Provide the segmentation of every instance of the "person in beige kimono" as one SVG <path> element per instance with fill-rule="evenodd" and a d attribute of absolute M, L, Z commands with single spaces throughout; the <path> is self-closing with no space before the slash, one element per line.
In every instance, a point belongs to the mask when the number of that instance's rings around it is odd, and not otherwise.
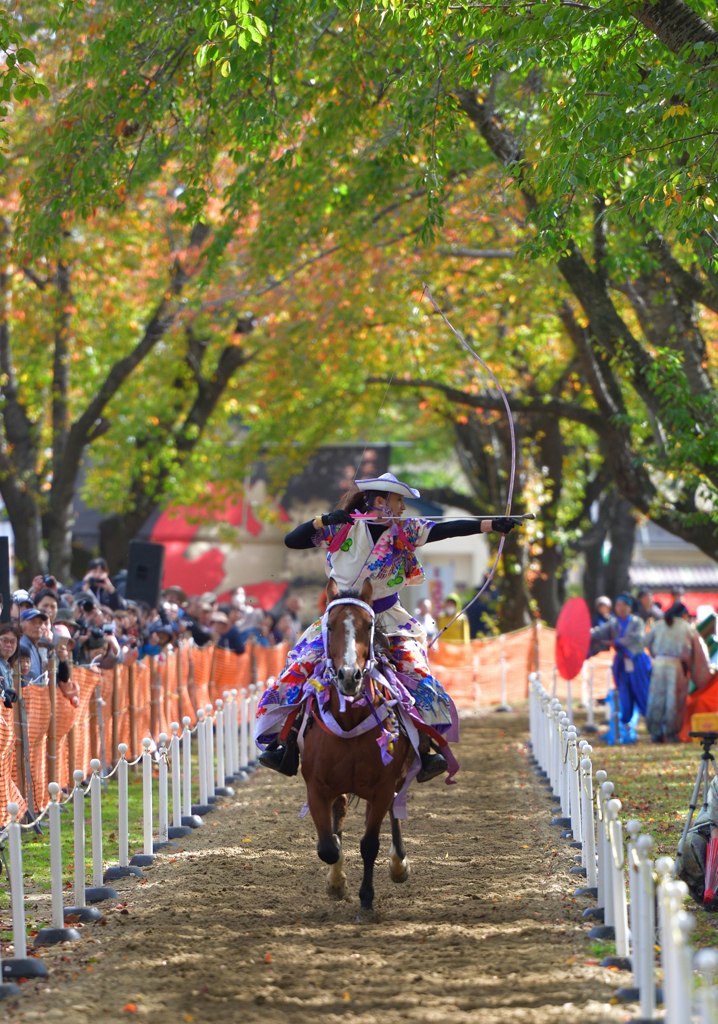
<path fill-rule="evenodd" d="M 710 676 L 707 650 L 703 641 L 689 621 L 689 610 L 680 602 L 676 602 L 665 614 L 664 618 L 656 622 L 646 638 L 646 645 L 653 658 L 653 663 L 646 716 L 647 726 L 654 742 L 676 742 L 683 723 L 689 678 L 692 673 L 696 685 L 700 687 L 706 684 Z"/>

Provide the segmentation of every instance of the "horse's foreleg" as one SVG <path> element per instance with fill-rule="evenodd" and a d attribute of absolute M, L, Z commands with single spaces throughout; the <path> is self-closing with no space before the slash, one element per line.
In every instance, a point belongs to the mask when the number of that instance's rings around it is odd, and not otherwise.
<path fill-rule="evenodd" d="M 346 877 L 343 871 L 344 854 L 341 845 L 340 837 L 333 832 L 333 800 L 319 798 L 314 794 L 309 794 L 309 808 L 316 827 L 318 836 L 317 851 L 319 858 L 331 866 L 327 875 L 327 892 L 331 897 L 341 898 L 345 895 Z"/>
<path fill-rule="evenodd" d="M 333 832 L 342 842 L 343 829 L 348 807 L 347 795 L 343 794 L 336 798 L 332 806 L 332 814 Z"/>
<path fill-rule="evenodd" d="M 392 807 L 390 812 L 392 835 L 392 844 L 390 852 L 390 875 L 393 881 L 399 883 L 406 881 L 410 874 L 410 865 L 407 857 L 401 829 L 401 823 L 395 816 Z"/>
<path fill-rule="evenodd" d="M 384 801 L 367 803 L 366 826 L 366 831 L 360 843 L 360 850 L 364 865 L 364 871 L 363 878 L 359 893 L 361 907 L 357 920 L 361 922 L 373 920 L 375 916 L 373 911 L 374 889 L 373 882 L 374 866 L 380 846 L 379 835 L 382 821 L 386 813 L 386 805 Z"/>
<path fill-rule="evenodd" d="M 342 795 L 334 800 L 332 807 L 333 838 L 340 842 L 339 859 L 330 867 L 327 878 L 327 891 L 329 896 L 336 899 L 342 899 L 346 892 L 346 876 L 343 870 L 344 857 L 343 848 L 341 844 L 345 817 L 348 803 L 346 795 Z"/>

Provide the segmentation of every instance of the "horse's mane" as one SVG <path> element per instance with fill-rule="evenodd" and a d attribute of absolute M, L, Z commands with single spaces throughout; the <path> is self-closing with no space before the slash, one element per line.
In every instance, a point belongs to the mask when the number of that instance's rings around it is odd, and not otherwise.
<path fill-rule="evenodd" d="M 374 643 L 375 653 L 380 653 L 385 654 L 388 658 L 389 652 L 389 645 L 388 640 L 384 632 L 375 624 L 374 639 Z M 359 590 L 355 588 L 349 588 L 343 590 L 338 593 L 338 599 L 347 598 L 353 598 L 361 601 L 361 595 Z"/>

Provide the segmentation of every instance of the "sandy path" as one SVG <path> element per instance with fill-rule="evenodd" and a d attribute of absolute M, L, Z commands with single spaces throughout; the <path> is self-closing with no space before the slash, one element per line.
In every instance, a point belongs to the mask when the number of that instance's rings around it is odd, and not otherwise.
<path fill-rule="evenodd" d="M 107 924 L 84 927 L 82 943 L 44 954 L 52 972 L 48 982 L 26 984 L 21 999 L 3 1003 L 1 1014 L 10 1022 L 65 1018 L 80 1023 L 148 1015 L 159 1024 L 180 1021 L 278 1024 L 314 1022 L 319 1014 L 329 1021 L 393 1024 L 400 1021 L 489 1024 L 624 1021 L 626 1009 L 609 1005 L 612 989 L 629 978 L 586 963 L 591 954 L 567 872 L 573 854 L 548 823 L 548 801 L 520 752 L 527 724 L 524 714 L 488 715 L 463 721 L 460 784 L 451 788 L 437 782 L 415 787 L 405 831 L 413 875 L 405 885 L 392 884 L 388 872 L 388 829 L 384 830 L 376 883 L 379 924 L 357 925 L 361 807 L 350 810 L 345 841 L 349 898 L 333 904 L 324 893 L 325 867 L 316 859 L 313 824 L 296 819 L 304 794 L 303 783 L 262 771 L 236 797 L 211 815 L 177 856 L 161 857 L 142 883 L 131 883 L 121 892 L 129 910 L 107 909 Z"/>

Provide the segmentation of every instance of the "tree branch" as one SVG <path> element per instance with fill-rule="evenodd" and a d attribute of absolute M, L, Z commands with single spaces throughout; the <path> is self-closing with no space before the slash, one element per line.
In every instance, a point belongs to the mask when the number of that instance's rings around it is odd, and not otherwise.
<path fill-rule="evenodd" d="M 508 404 L 512 411 L 520 414 L 539 413 L 555 416 L 583 424 L 600 435 L 604 429 L 604 419 L 598 412 L 554 398 L 548 400 L 517 398 L 507 393 Z M 489 409 L 493 411 L 505 411 L 502 399 L 487 392 L 469 393 L 436 381 L 408 379 L 395 379 L 375 377 L 367 377 L 366 384 L 391 384 L 396 387 L 425 388 L 440 391 L 453 403 L 477 409 Z"/>

